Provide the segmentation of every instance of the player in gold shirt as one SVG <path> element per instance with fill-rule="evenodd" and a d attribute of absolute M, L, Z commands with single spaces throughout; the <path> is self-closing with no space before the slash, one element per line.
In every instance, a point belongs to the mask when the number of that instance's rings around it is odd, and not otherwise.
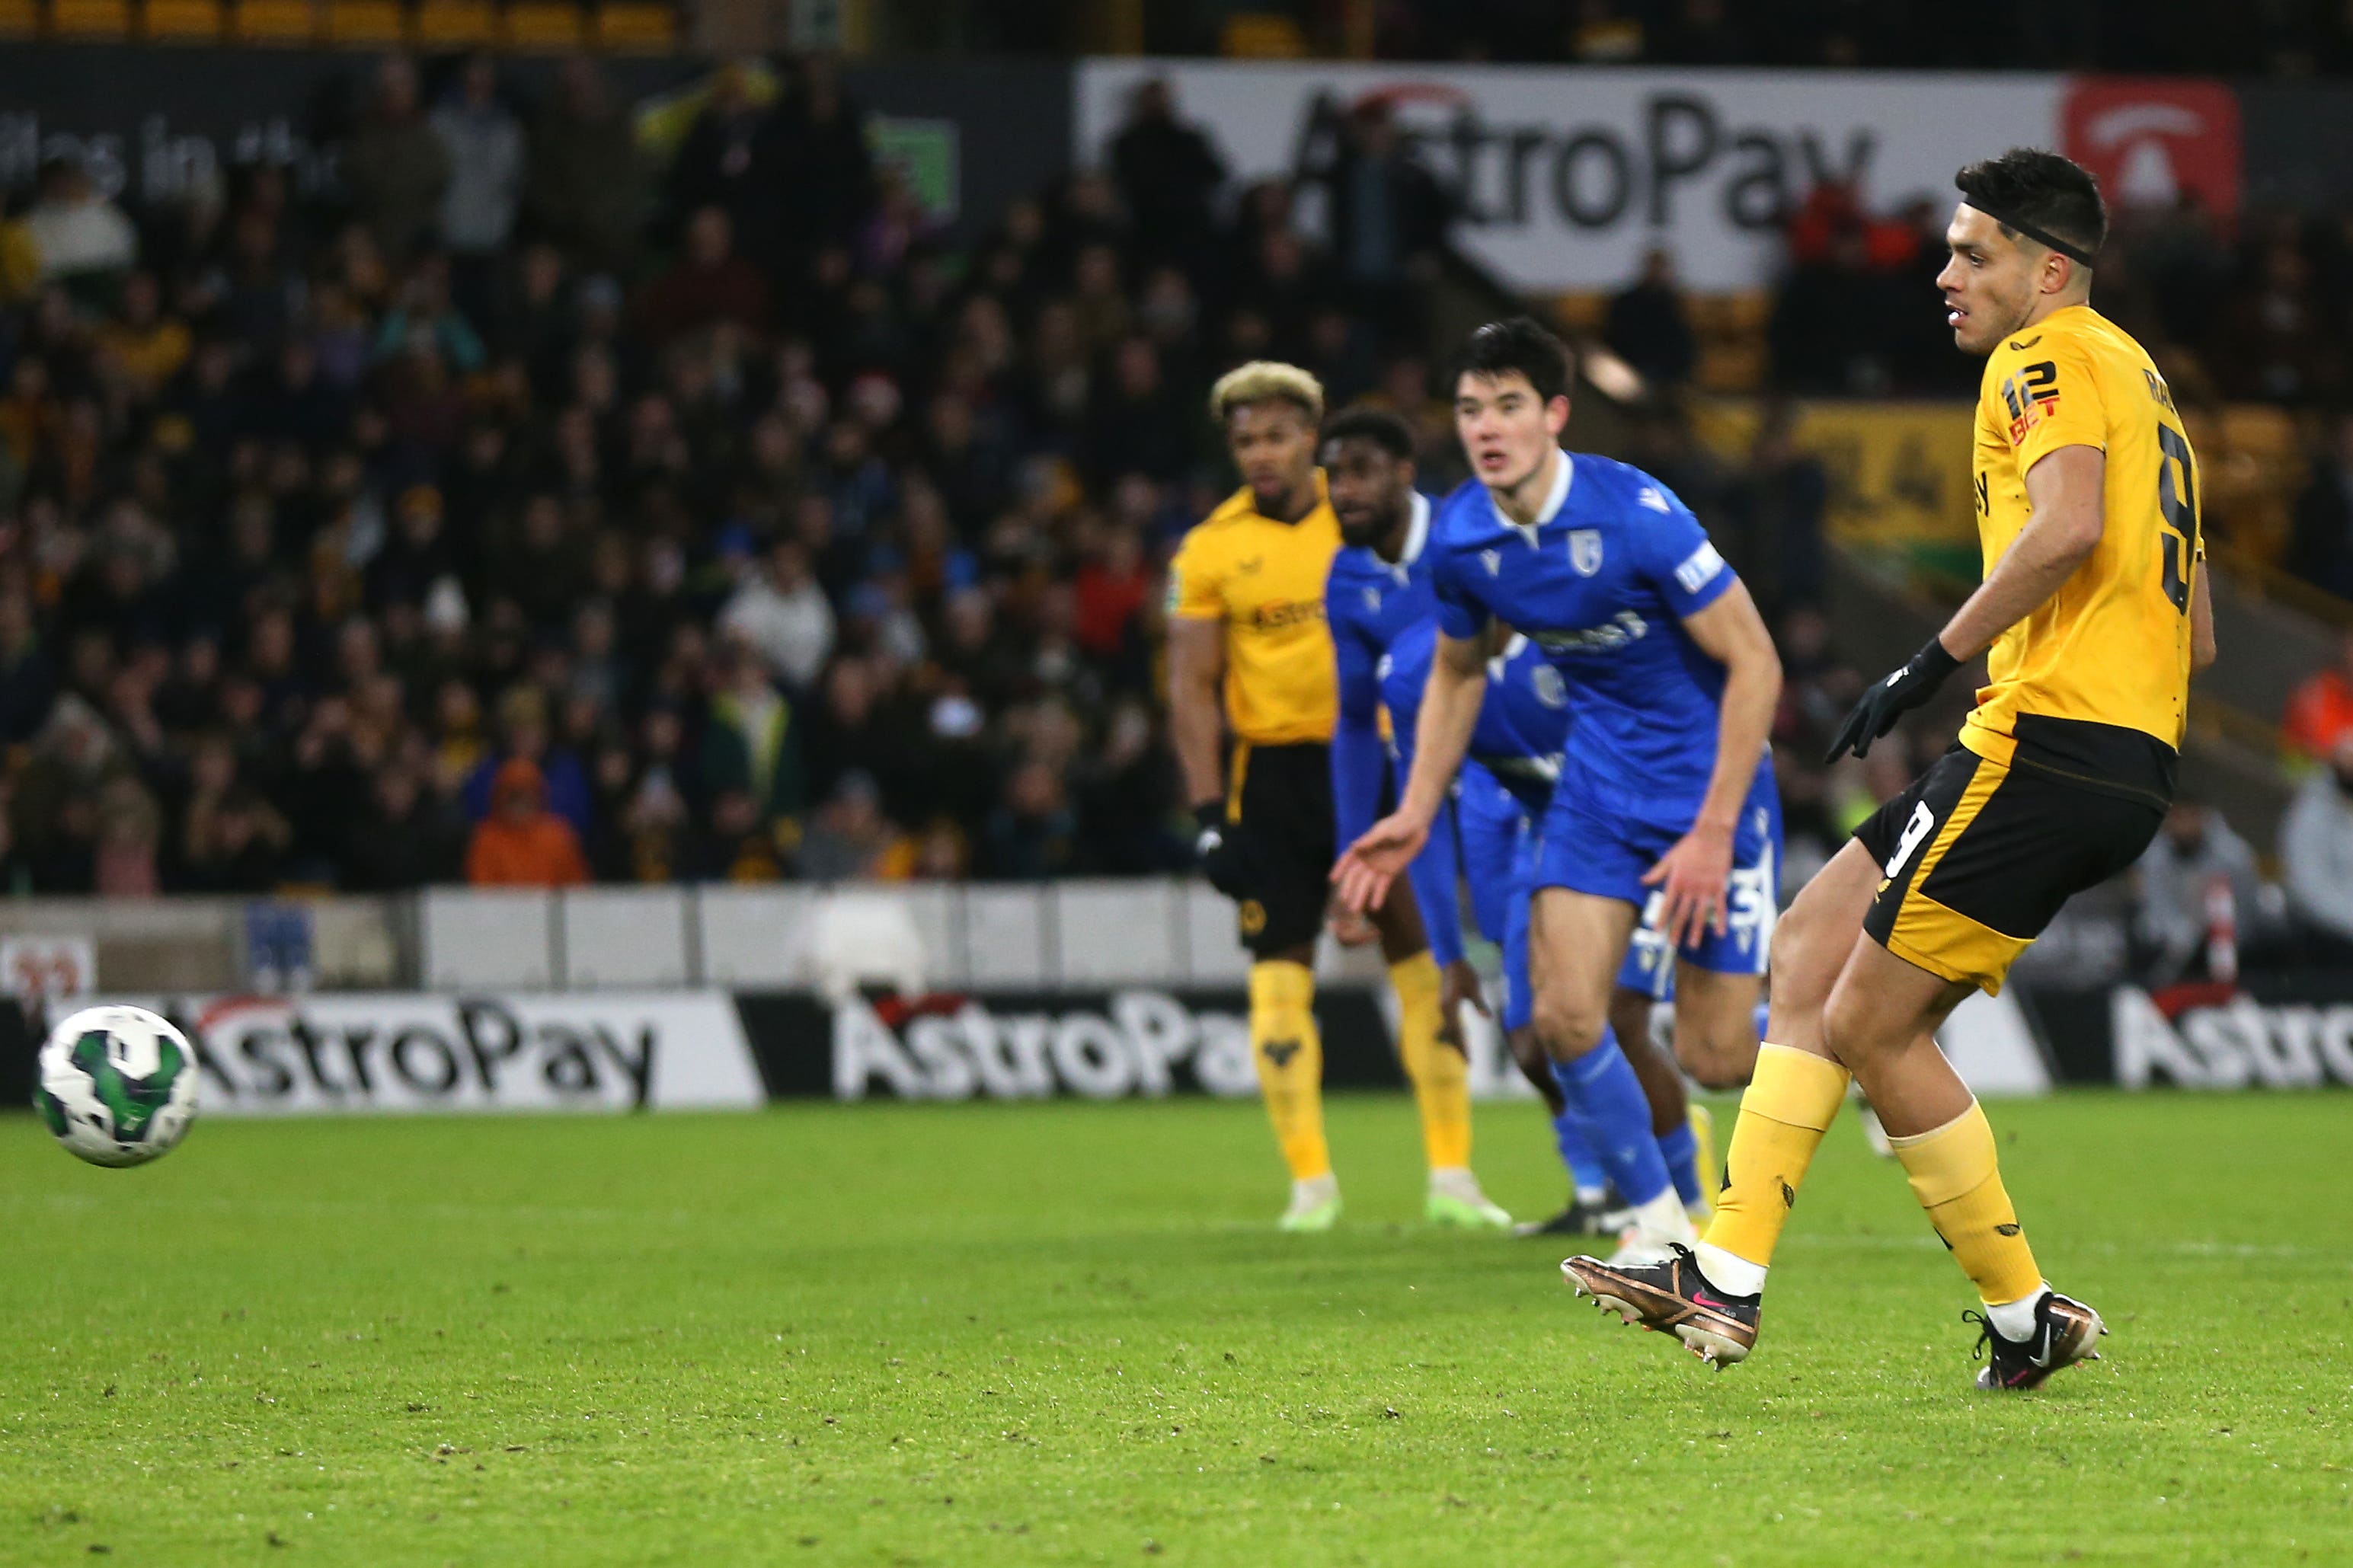
<path fill-rule="evenodd" d="M 1982 1300 L 1979 1387 L 2024 1390 L 2096 1352 L 2101 1317 L 2044 1282 L 1998 1169 L 1993 1135 L 1980 1107 L 1935 1045 L 1935 1030 L 1969 991 L 1998 992 L 2010 965 L 2070 896 L 2131 866 L 2155 834 L 2171 797 L 2190 676 L 2215 656 L 2199 525 L 2196 461 L 2166 384 L 2137 342 L 2090 308 L 2094 262 L 2107 224 L 2093 177 L 2056 153 L 2020 149 L 1962 170 L 1940 285 L 1957 346 L 1985 357 L 1973 460 L 1985 582 L 1920 652 L 1863 696 L 1831 748 L 1861 753 L 1968 661 L 1986 654 L 1989 678 L 1953 748 L 1872 818 L 1806 888 L 1776 930 L 1768 1032 L 1728 1151 L 1726 1184 L 1704 1242 L 1653 1267 L 1618 1270 L 1572 1258 L 1571 1281 L 1627 1318 L 1671 1332 L 1718 1366 L 1745 1357 L 1755 1342 L 1766 1266 L 1820 1140 L 1853 1079 L 1877 1110 L 1919 1201 Z"/>
<path fill-rule="evenodd" d="M 1249 985 L 1252 1055 L 1293 1191 L 1281 1224 L 1288 1230 L 1328 1229 L 1341 1211 L 1321 1118 L 1322 1047 L 1313 1011 L 1314 944 L 1325 922 L 1335 836 L 1329 750 L 1337 711 L 1336 658 L 1325 620 L 1325 585 L 1342 536 L 1314 460 L 1324 397 L 1314 377 L 1294 366 L 1256 361 L 1226 374 L 1209 401 L 1245 485 L 1187 535 L 1169 569 L 1169 679 L 1175 745 L 1198 824 L 1200 863 L 1212 883 L 1237 901 L 1240 937 L 1253 956 Z M 1426 1214 L 1439 1223 L 1508 1227 L 1510 1216 L 1484 1198 L 1469 1169 L 1470 1115 L 1466 1064 L 1442 1018 L 1440 973 L 1430 954 L 1410 890 L 1402 883 L 1373 920 L 1400 1006 L 1399 1049 L 1419 1108 L 1430 1174 Z M 1336 927 L 1352 940 L 1366 936 L 1343 921 Z M 1231 755 L 1219 765 L 1229 728 Z"/>

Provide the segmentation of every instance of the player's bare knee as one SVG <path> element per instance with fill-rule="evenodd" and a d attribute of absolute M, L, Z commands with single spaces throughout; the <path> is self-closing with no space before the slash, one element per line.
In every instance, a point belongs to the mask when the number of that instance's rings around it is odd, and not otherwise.
<path fill-rule="evenodd" d="M 1905 1044 L 1908 1036 L 1891 1037 L 1883 1025 L 1880 1009 L 1854 985 L 1836 986 L 1824 1005 L 1821 1016 L 1822 1042 L 1832 1059 L 1852 1071 L 1859 1070 L 1879 1051 L 1891 1045 Z"/>
<path fill-rule="evenodd" d="M 1675 1044 L 1678 1065 L 1701 1086 L 1715 1091 L 1743 1087 L 1753 1075 L 1757 1045 L 1753 1028 L 1709 1027 L 1678 1035 Z"/>
<path fill-rule="evenodd" d="M 1535 1001 L 1532 1026 L 1547 1057 L 1554 1061 L 1569 1061 L 1588 1054 L 1599 1045 L 1608 1028 L 1606 1009 L 1561 998 L 1547 998 L 1540 994 Z"/>

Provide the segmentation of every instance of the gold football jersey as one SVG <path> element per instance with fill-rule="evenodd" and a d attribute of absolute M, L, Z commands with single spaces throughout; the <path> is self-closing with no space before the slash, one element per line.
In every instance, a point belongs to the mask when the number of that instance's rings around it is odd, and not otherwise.
<path fill-rule="evenodd" d="M 2002 341 L 1989 357 L 1978 399 L 1974 459 L 1976 508 L 1985 570 L 1989 574 L 2030 520 L 2025 475 L 2039 459 L 2063 446 L 2091 446 L 2105 453 L 2103 536 L 2092 554 L 2048 601 L 1997 639 L 1988 654 L 1989 679 L 1960 733 L 1961 744 L 1998 763 L 2021 762 L 2116 793 L 2168 800 L 2184 730 L 2191 652 L 2190 593 L 2202 556 L 2195 458 L 2168 387 L 2140 344 L 2087 306 L 2069 306 Z"/>
<path fill-rule="evenodd" d="M 1227 660 L 1225 696 L 1229 722 L 1238 738 L 1260 746 L 1330 741 L 1336 715 L 1336 661 L 1325 618 L 1324 590 L 1341 536 L 1318 472 L 1318 505 L 1294 524 L 1260 514 L 1250 489 L 1243 488 L 1187 532 L 1171 564 L 1167 604 L 1172 616 L 1224 621 Z"/>

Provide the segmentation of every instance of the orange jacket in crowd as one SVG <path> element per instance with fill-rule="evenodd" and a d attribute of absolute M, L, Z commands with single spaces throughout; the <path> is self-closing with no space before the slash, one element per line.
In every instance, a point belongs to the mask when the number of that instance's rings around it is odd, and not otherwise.
<path fill-rule="evenodd" d="M 576 833 L 567 821 L 545 809 L 543 778 L 535 764 L 518 756 L 501 766 L 493 780 L 491 813 L 474 828 L 467 857 L 466 878 L 472 885 L 549 888 L 583 885 L 590 879 Z"/>

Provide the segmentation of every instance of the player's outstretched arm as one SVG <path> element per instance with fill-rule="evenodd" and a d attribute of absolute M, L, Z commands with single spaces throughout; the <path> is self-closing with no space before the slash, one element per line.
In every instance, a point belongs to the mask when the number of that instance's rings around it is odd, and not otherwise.
<path fill-rule="evenodd" d="M 1736 579 L 1729 588 L 1682 623 L 1702 650 L 1725 667 L 1725 682 L 1720 702 L 1716 752 L 1705 796 L 1692 829 L 1643 877 L 1644 883 L 1663 889 L 1662 932 L 1678 948 L 1711 929 L 1721 935 L 1728 920 L 1728 883 L 1739 817 L 1767 742 L 1781 688 L 1782 669 L 1771 637 L 1745 584 Z"/>
<path fill-rule="evenodd" d="M 1380 905 L 1395 878 L 1404 871 L 1419 851 L 1468 748 L 1485 691 L 1488 636 L 1459 639 L 1441 632 L 1437 637 L 1431 668 L 1417 723 L 1413 762 L 1397 810 L 1376 824 L 1345 850 L 1332 876 L 1345 907 L 1362 912 Z"/>
<path fill-rule="evenodd" d="M 2053 448 L 2028 468 L 2025 483 L 2031 510 L 2028 522 L 1987 577 L 1940 632 L 1905 665 L 1868 689 L 1847 717 L 1824 760 L 1829 763 L 1850 749 L 1859 757 L 1891 729 L 1901 714 L 1926 702 L 1952 673 L 1987 649 L 1998 637 L 2047 602 L 2098 546 L 2105 526 L 2105 453 L 2093 446 L 2071 445 Z"/>

